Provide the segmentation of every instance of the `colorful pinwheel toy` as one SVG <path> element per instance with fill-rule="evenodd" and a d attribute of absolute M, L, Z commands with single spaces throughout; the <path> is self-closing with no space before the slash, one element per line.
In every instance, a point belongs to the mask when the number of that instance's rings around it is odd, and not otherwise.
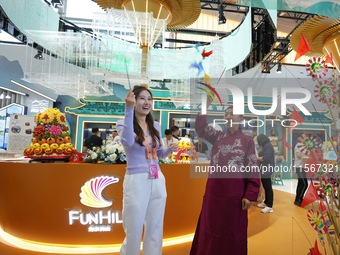
<path fill-rule="evenodd" d="M 321 81 L 315 86 L 314 93 L 316 99 L 320 102 L 325 103 L 332 107 L 333 109 L 336 105 L 336 86 L 333 86 L 332 81 L 332 79 L 326 79 L 328 80 Z"/>
<path fill-rule="evenodd" d="M 297 146 L 300 152 L 308 156 L 309 156 L 312 151 L 314 151 L 319 150 L 322 144 L 322 141 L 317 135 L 313 134 L 303 134 L 298 137 L 298 144 Z"/>
<path fill-rule="evenodd" d="M 309 209 L 307 213 L 308 220 L 311 225 L 318 233 L 322 234 L 327 233 L 328 229 L 328 225 L 326 223 L 324 218 L 319 211 L 315 211 L 314 209 Z"/>
<path fill-rule="evenodd" d="M 328 71 L 328 68 L 324 60 L 323 60 L 319 57 L 312 57 L 314 58 L 310 58 L 306 64 L 306 70 L 309 74 L 311 76 L 314 78 L 321 78 L 325 76 Z"/>

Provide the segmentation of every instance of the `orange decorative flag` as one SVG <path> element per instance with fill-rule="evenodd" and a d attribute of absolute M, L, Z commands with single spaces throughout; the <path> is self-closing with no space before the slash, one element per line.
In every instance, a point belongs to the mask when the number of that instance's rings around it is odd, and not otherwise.
<path fill-rule="evenodd" d="M 333 53 L 331 53 L 327 55 L 325 61 L 325 63 L 330 63 L 328 64 L 334 65 L 332 54 Z"/>
<path fill-rule="evenodd" d="M 311 50 L 311 48 L 306 39 L 304 35 L 305 34 L 302 34 L 299 44 L 297 51 L 297 53 L 294 60 L 295 61 L 299 58 L 305 54 L 309 51 Z"/>
<path fill-rule="evenodd" d="M 317 240 L 315 240 L 315 244 L 313 248 L 310 249 L 310 255 L 321 255 L 323 254 L 319 251 L 318 247 Z"/>
<path fill-rule="evenodd" d="M 302 124 L 304 122 L 304 118 L 298 113 L 294 107 L 293 108 L 293 109 L 291 117 L 293 119 L 297 122 Z"/>
<path fill-rule="evenodd" d="M 319 199 L 319 197 L 317 193 L 316 189 L 313 183 L 313 181 L 311 181 L 306 193 L 301 204 L 301 207 L 303 207 L 309 204 L 314 202 Z"/>

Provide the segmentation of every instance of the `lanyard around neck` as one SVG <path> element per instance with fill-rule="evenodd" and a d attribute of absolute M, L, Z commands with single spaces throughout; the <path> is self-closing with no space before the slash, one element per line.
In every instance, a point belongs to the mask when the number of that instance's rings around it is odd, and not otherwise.
<path fill-rule="evenodd" d="M 145 136 L 143 136 L 143 137 L 145 141 L 146 151 L 147 158 L 150 162 L 151 157 L 150 153 L 149 146 L 148 142 Z M 154 145 L 154 141 L 152 141 L 152 151 L 153 159 L 156 160 L 157 158 L 156 153 L 156 149 Z"/>

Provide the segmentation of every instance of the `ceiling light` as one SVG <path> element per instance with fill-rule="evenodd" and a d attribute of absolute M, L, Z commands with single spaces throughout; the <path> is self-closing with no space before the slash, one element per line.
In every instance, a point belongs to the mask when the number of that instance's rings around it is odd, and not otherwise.
<path fill-rule="evenodd" d="M 4 98 L 4 94 L 3 92 L 0 96 L 0 99 L 3 99 Z"/>
<path fill-rule="evenodd" d="M 218 24 L 225 24 L 227 20 L 225 16 L 224 15 L 224 8 L 222 3 L 220 3 L 218 7 L 219 16 L 218 17 Z"/>
<path fill-rule="evenodd" d="M 63 2 L 63 0 L 52 0 L 51 3 L 52 4 L 54 8 L 61 7 L 64 5 Z"/>
<path fill-rule="evenodd" d="M 162 43 L 155 43 L 154 46 L 155 49 L 159 49 L 162 48 Z"/>
<path fill-rule="evenodd" d="M 7 95 L 6 94 L 5 99 L 11 99 L 11 96 Z"/>
<path fill-rule="evenodd" d="M 224 15 L 220 16 L 219 14 L 218 23 L 219 24 L 225 24 L 226 23 L 226 19 Z"/>
<path fill-rule="evenodd" d="M 38 53 L 33 57 L 36 59 L 40 60 L 44 60 L 44 58 L 42 54 L 42 51 L 38 50 Z"/>
<path fill-rule="evenodd" d="M 282 63 L 278 63 L 277 69 L 276 73 L 282 73 Z"/>

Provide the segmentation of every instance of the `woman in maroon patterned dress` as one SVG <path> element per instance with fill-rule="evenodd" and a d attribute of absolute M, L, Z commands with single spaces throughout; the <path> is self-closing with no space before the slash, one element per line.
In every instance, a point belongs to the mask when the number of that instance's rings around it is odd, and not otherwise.
<path fill-rule="evenodd" d="M 258 196 L 260 185 L 260 178 L 255 151 L 255 145 L 252 137 L 243 134 L 239 124 L 243 122 L 243 115 L 232 115 L 232 107 L 228 107 L 226 111 L 225 116 L 227 131 L 225 132 L 217 130 L 207 124 L 207 115 L 200 115 L 196 118 L 195 127 L 198 136 L 202 137 L 212 144 L 210 167 L 215 166 L 215 169 L 224 169 L 225 171 L 210 173 L 206 186 L 202 207 L 194 239 L 191 248 L 190 255 L 247 255 L 247 241 L 248 211 L 252 201 L 256 201 Z"/>

